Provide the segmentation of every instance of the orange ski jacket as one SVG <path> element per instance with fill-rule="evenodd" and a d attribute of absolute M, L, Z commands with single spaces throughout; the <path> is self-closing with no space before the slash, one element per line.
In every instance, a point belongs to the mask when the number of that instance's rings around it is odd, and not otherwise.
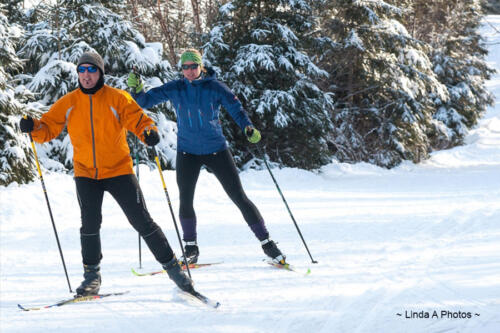
<path fill-rule="evenodd" d="M 65 95 L 55 102 L 48 112 L 42 115 L 40 120 L 34 119 L 34 129 L 31 134 L 35 141 L 41 143 L 49 141 L 59 135 L 66 125 L 73 148 L 73 154 L 74 176 L 101 179 L 133 173 L 133 165 L 128 144 L 126 138 L 127 130 L 132 132 L 144 142 L 144 130 L 157 129 L 154 123 L 127 92 L 105 85 L 93 95 L 88 95 L 77 89 Z"/>

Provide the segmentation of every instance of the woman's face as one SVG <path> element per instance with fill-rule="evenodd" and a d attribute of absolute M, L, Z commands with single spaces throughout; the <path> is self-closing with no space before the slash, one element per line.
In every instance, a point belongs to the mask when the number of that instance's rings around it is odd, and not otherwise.
<path fill-rule="evenodd" d="M 192 81 L 196 79 L 200 76 L 201 72 L 201 66 L 198 64 L 191 61 L 187 61 L 182 64 L 182 70 L 184 77 L 190 81 Z"/>

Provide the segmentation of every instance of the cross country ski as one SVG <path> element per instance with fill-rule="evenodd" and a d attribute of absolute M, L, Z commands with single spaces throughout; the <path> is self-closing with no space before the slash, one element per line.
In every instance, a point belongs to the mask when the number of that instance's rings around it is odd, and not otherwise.
<path fill-rule="evenodd" d="M 294 265 L 293 266 L 287 263 L 284 264 L 276 263 L 272 261 L 266 260 L 266 263 L 276 268 L 281 269 L 282 269 L 298 273 L 302 273 L 298 271 L 297 270 Z M 307 271 L 303 274 L 305 275 L 309 275 L 311 272 L 310 268 L 307 268 Z"/>
<path fill-rule="evenodd" d="M 33 311 L 40 310 L 67 305 L 76 303 L 92 301 L 97 300 L 108 297 L 113 296 L 123 295 L 129 293 L 129 291 L 125 291 L 123 292 L 119 292 L 102 294 L 83 296 L 78 296 L 76 295 L 72 298 L 65 299 L 56 303 L 48 305 L 40 306 L 29 307 L 25 307 L 18 303 L 18 308 L 24 311 Z"/>
<path fill-rule="evenodd" d="M 137 276 L 150 276 L 167 273 L 166 272 L 165 270 L 142 273 L 138 272 L 133 268 L 131 268 L 132 273 Z M 221 264 L 223 262 L 216 262 L 214 263 L 193 263 L 189 264 L 189 268 L 191 269 L 195 269 L 209 266 Z M 186 267 L 187 266 L 183 265 L 181 266 L 182 270 L 186 270 Z"/>

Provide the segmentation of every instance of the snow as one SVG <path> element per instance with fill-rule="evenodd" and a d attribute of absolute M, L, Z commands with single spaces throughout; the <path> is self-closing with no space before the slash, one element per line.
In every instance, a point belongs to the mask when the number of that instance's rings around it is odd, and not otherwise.
<path fill-rule="evenodd" d="M 231 2 L 230 2 L 226 4 L 221 6 L 219 9 L 219 13 L 222 15 L 230 15 L 231 11 L 233 11 L 235 7 Z"/>
<path fill-rule="evenodd" d="M 360 51 L 364 51 L 365 49 L 361 39 L 359 37 L 356 31 L 355 30 L 351 30 L 345 42 L 345 48 L 351 47 L 359 49 Z"/>
<path fill-rule="evenodd" d="M 17 302 L 27 306 L 48 304 L 70 296 L 40 182 L 0 188 L 0 329 L 2 333 L 25 332 L 308 332 L 500 332 L 500 102 L 497 98 L 497 104 L 490 108 L 477 127 L 469 133 L 464 146 L 434 153 L 428 161 L 418 165 L 406 162 L 391 171 L 364 163 L 354 164 L 332 163 L 315 172 L 289 168 L 273 170 L 314 258 L 320 264 L 312 264 L 267 170 L 246 170 L 240 174 L 246 192 L 260 210 L 273 237 L 300 273 L 277 270 L 262 262 L 263 253 L 235 206 L 230 201 L 213 175 L 202 170 L 195 197 L 201 255 L 200 262 L 223 262 L 223 264 L 191 271 L 198 290 L 222 303 L 221 309 L 213 310 L 184 301 L 166 276 L 136 277 L 131 274 L 130 267 L 142 271 L 159 270 L 159 266 L 142 242 L 142 269 L 138 268 L 137 236 L 112 198 L 106 194 L 103 207 L 102 243 L 104 257 L 101 264 L 103 277 L 102 292 L 132 291 L 127 295 L 33 312 L 19 311 Z M 78 285 L 82 274 L 79 237 L 80 216 L 72 178 L 68 175 L 44 171 L 46 186 L 73 291 Z M 158 172 L 141 165 L 140 181 L 150 213 L 165 232 L 174 250 L 179 253 L 179 247 Z M 500 70 L 500 36 L 486 25 L 483 32 L 491 41 L 489 62 Z M 164 171 L 167 186 L 175 212 L 179 204 L 174 171 Z M 490 90 L 500 97 L 500 73 L 487 82 Z M 500 16 L 490 16 L 487 20 L 500 28 Z M 303 276 L 308 267 L 313 273 Z M 417 318 L 427 313 L 431 318 Z"/>
<path fill-rule="evenodd" d="M 125 41 L 128 56 L 125 64 L 129 67 L 136 67 L 137 70 L 143 72 L 155 67 L 162 61 L 160 55 L 162 52 L 161 43 L 148 43 L 146 47 L 140 49 L 135 42 L 129 41 Z"/>

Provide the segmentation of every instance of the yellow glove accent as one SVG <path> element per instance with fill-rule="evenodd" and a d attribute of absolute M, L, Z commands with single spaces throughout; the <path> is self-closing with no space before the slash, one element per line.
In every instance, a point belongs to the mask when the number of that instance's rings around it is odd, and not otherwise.
<path fill-rule="evenodd" d="M 133 72 L 131 72 L 128 77 L 127 82 L 128 87 L 134 89 L 135 89 L 135 93 L 140 93 L 142 90 L 144 86 L 144 85 L 140 77 Z"/>
<path fill-rule="evenodd" d="M 245 129 L 245 133 L 249 142 L 254 143 L 254 144 L 259 142 L 261 140 L 261 136 L 260 132 L 256 129 L 250 126 L 247 126 Z"/>

